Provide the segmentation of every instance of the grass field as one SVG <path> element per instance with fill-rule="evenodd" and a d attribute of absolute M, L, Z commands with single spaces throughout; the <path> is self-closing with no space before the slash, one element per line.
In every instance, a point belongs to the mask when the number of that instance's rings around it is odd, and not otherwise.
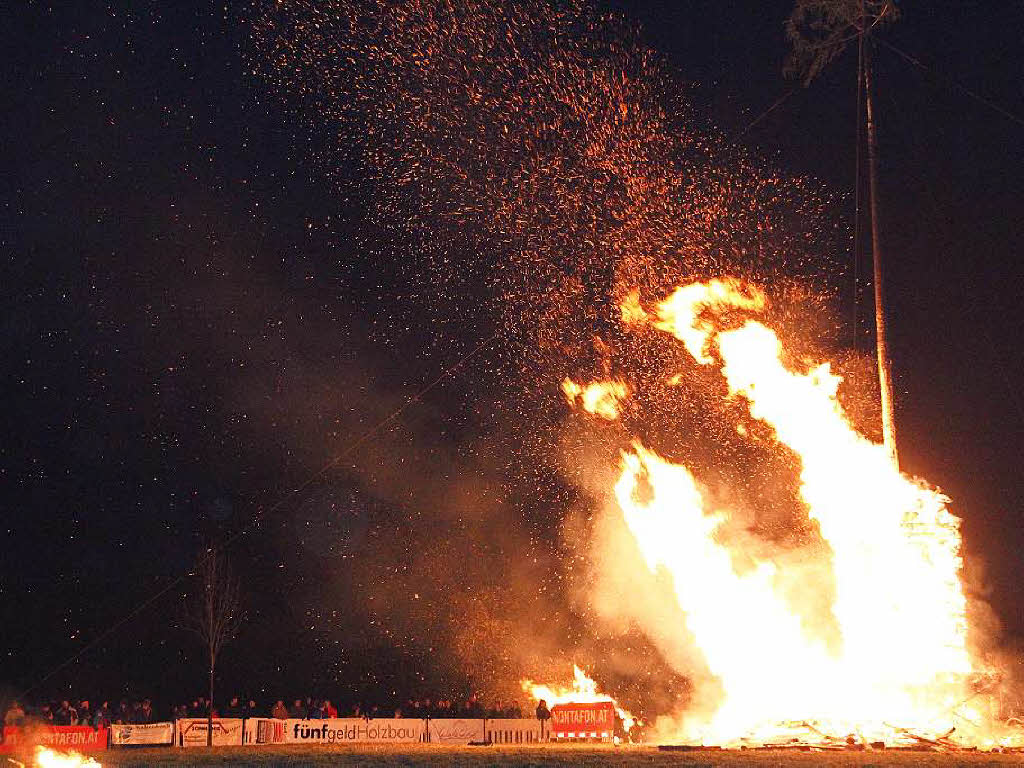
<path fill-rule="evenodd" d="M 726 766 L 760 768 L 770 766 L 1024 766 L 1024 754 L 898 752 L 894 751 L 854 752 L 734 751 L 662 752 L 653 747 L 543 745 L 531 747 L 441 747 L 433 745 L 403 746 L 390 747 L 358 746 L 289 747 L 279 746 L 203 749 L 156 749 L 110 750 L 101 757 L 104 766 L 317 766 L 379 766 L 390 765 L 413 766 L 479 766 L 502 765 L 540 766 Z"/>

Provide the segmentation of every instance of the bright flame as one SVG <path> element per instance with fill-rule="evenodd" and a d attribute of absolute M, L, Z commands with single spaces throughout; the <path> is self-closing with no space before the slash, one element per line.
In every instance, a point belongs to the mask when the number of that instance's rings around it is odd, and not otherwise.
<path fill-rule="evenodd" d="M 530 695 L 534 701 L 544 700 L 549 708 L 558 704 L 611 702 L 615 707 L 619 716 L 623 721 L 627 730 L 632 726 L 634 719 L 630 713 L 624 709 L 610 696 L 599 692 L 595 681 L 587 676 L 585 672 L 578 666 L 574 664 L 574 680 L 570 687 L 536 684 L 529 680 L 523 680 L 521 684 L 524 691 Z"/>
<path fill-rule="evenodd" d="M 569 405 L 575 407 L 578 402 L 587 412 L 608 420 L 618 419 L 620 404 L 629 394 L 629 387 L 623 382 L 618 380 L 598 381 L 585 385 L 581 385 L 566 377 L 562 383 L 562 390 Z"/>
<path fill-rule="evenodd" d="M 74 751 L 62 752 L 40 745 L 36 747 L 35 763 L 41 768 L 101 768 L 101 764 L 92 758 L 84 756 Z"/>
<path fill-rule="evenodd" d="M 780 722 L 794 721 L 823 734 L 894 743 L 908 738 L 907 732 L 942 737 L 955 725 L 962 735 L 967 713 L 958 707 L 970 696 L 969 677 L 974 671 L 966 648 L 966 602 L 959 576 L 961 568 L 959 520 L 948 511 L 946 496 L 896 471 L 883 448 L 853 430 L 836 398 L 840 379 L 824 364 L 805 371 L 789 371 L 781 361 L 782 346 L 776 334 L 762 323 L 731 314 L 760 312 L 766 305 L 765 293 L 755 286 L 728 277 L 680 287 L 657 307 L 653 326 L 676 337 L 699 364 L 720 366 L 731 397 L 744 398 L 751 416 L 772 427 L 779 443 L 794 452 L 801 465 L 800 494 L 829 551 L 807 551 L 808 571 L 802 599 L 781 588 L 783 561 L 744 557 L 741 571 L 720 529 L 730 517 L 730 510 L 710 508 L 690 470 L 664 459 L 637 442 L 625 453 L 614 497 L 650 571 L 668 574 L 687 625 L 719 687 L 710 713 L 677 727 L 673 735 L 682 740 L 729 744 L 750 736 L 762 741 L 781 735 Z M 622 319 L 636 323 L 650 318 L 631 294 Z"/>
<path fill-rule="evenodd" d="M 766 304 L 766 297 L 761 289 L 733 278 L 723 278 L 701 283 L 695 283 L 678 288 L 658 307 L 659 315 L 655 327 L 672 333 L 681 340 L 688 351 L 699 363 L 710 364 L 714 360 L 704 352 L 708 342 L 715 329 L 715 324 L 706 314 L 719 314 L 730 309 L 753 311 L 762 311 Z M 630 314 L 635 316 L 635 310 Z"/>

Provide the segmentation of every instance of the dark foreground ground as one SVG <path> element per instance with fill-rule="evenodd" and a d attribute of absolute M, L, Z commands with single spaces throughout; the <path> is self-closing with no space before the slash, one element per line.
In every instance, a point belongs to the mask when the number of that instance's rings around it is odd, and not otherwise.
<path fill-rule="evenodd" d="M 630 747 L 547 745 L 528 747 L 444 747 L 424 745 L 407 747 L 338 746 L 318 748 L 269 746 L 244 748 L 116 750 L 108 751 L 101 759 L 104 766 L 325 766 L 329 765 L 352 766 L 478 766 L 503 765 L 538 766 L 687 766 L 693 767 L 726 766 L 761 768 L 771 766 L 1024 766 L 1024 754 L 965 753 L 953 754 L 885 751 L 869 752 L 720 751 L 662 752 L 653 747 Z"/>

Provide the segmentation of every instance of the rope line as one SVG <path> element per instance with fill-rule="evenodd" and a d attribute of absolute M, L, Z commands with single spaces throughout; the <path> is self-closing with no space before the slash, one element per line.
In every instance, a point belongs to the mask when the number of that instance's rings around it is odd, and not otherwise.
<path fill-rule="evenodd" d="M 1024 126 L 1024 119 L 1003 107 L 973 91 L 951 77 L 945 75 L 926 65 L 917 58 L 881 38 L 875 38 L 875 40 L 911 64 L 944 80 L 953 88 L 972 98 L 1019 125 Z"/>
<path fill-rule="evenodd" d="M 734 144 L 750 130 L 759 123 L 773 111 L 798 91 L 798 87 L 793 87 L 786 92 L 735 135 L 734 137 L 727 142 L 726 146 L 730 146 Z"/>

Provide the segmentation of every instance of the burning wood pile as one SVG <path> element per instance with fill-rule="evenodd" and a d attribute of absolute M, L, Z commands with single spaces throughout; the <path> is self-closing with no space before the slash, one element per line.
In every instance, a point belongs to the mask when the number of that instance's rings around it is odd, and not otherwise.
<path fill-rule="evenodd" d="M 939 735 L 926 735 L 895 726 L 886 726 L 888 732 L 882 737 L 867 737 L 857 732 L 844 735 L 830 731 L 827 725 L 812 721 L 789 721 L 779 723 L 766 738 L 747 737 L 740 739 L 739 749 L 817 751 L 845 751 L 890 750 L 945 752 L 971 752 L 982 751 L 978 745 L 957 742 L 954 727 Z M 998 751 L 1024 752 L 1024 747 L 992 747 Z"/>
<path fill-rule="evenodd" d="M 682 285 L 660 301 L 646 305 L 634 291 L 621 304 L 622 335 L 641 347 L 673 346 L 672 367 L 660 373 L 669 387 L 685 386 L 687 380 L 716 380 L 736 433 L 751 443 L 750 451 L 775 451 L 799 469 L 796 501 L 806 513 L 804 541 L 783 545 L 760 536 L 743 523 L 745 510 L 731 506 L 736 496 L 718 474 L 713 487 L 693 468 L 657 451 L 636 436 L 631 400 L 642 400 L 650 380 L 609 366 L 606 380 L 580 384 L 567 377 L 561 387 L 569 406 L 621 429 L 622 447 L 618 478 L 608 492 L 606 533 L 595 539 L 594 559 L 607 569 L 622 568 L 617 584 L 650 579 L 640 590 L 665 596 L 660 609 L 625 597 L 615 604 L 615 618 L 643 631 L 665 659 L 694 688 L 683 710 L 653 725 L 663 741 L 762 749 L 866 750 L 879 748 L 948 751 L 1021 748 L 1022 729 L 1000 722 L 982 696 L 995 671 L 969 651 L 967 597 L 963 586 L 960 525 L 945 494 L 900 470 L 884 447 L 862 434 L 848 418 L 839 398 L 841 381 L 827 362 L 808 360 L 790 350 L 770 323 L 773 302 L 763 287 L 729 277 Z M 604 596 L 602 611 L 619 598 Z M 797 713 L 808 718 L 778 722 Z"/>

